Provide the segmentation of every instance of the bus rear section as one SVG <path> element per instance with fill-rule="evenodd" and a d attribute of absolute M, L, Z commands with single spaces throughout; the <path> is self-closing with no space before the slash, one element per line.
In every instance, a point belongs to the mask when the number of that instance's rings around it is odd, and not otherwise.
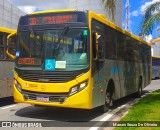
<path fill-rule="evenodd" d="M 156 56 L 152 56 L 152 79 L 160 78 L 160 57 Z"/>

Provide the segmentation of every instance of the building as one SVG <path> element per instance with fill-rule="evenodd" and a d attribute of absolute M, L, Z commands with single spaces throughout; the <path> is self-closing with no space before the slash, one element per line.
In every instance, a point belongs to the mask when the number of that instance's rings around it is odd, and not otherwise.
<path fill-rule="evenodd" d="M 10 1 L 4 0 L 0 0 L 0 27 L 4 27 L 12 29 L 17 29 L 17 27 L 20 16 L 24 15 L 25 13 L 19 9 L 14 5 L 9 2 Z"/>
<path fill-rule="evenodd" d="M 68 7 L 66 8 L 74 8 L 80 10 L 91 10 L 95 12 L 100 14 L 104 14 L 107 18 L 108 19 L 111 21 L 112 21 L 108 14 L 104 9 L 104 5 L 102 5 L 101 0 L 68 0 Z M 115 1 L 116 3 L 115 20 L 115 24 L 122 28 L 122 0 L 117 0 Z"/>
<path fill-rule="evenodd" d="M 152 49 L 152 56 L 160 56 L 160 42 L 156 42 L 154 45 L 153 43 L 151 47 Z"/>
<path fill-rule="evenodd" d="M 158 37 L 151 40 L 150 42 L 152 46 L 151 45 L 152 51 L 152 56 L 160 56 L 160 34 Z M 159 31 L 159 29 L 156 30 Z M 158 26 L 158 28 L 159 28 L 159 27 Z"/>

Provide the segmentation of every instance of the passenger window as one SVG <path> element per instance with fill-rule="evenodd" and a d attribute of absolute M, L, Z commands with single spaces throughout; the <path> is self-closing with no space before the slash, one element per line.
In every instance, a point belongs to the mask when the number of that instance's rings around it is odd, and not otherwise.
<path fill-rule="evenodd" d="M 5 53 L 3 52 L 5 52 L 4 48 L 3 35 L 0 35 L 0 59 L 4 59 L 5 57 Z"/>

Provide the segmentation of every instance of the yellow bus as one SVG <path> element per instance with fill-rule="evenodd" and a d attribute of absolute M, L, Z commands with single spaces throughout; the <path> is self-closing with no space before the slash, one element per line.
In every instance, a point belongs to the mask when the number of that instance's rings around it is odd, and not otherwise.
<path fill-rule="evenodd" d="M 159 78 L 160 78 L 160 56 L 152 56 L 152 79 Z"/>
<path fill-rule="evenodd" d="M 14 65 L 14 61 L 9 58 L 6 54 L 7 46 L 7 36 L 10 35 L 10 34 L 15 32 L 15 30 L 7 28 L 1 27 L 0 28 L 0 99 L 13 96 L 13 73 Z M 13 49 L 15 49 L 14 47 Z"/>
<path fill-rule="evenodd" d="M 15 57 L 16 55 L 14 74 L 14 101 L 38 105 L 85 109 L 92 109 L 98 107 L 101 112 L 106 112 L 113 101 L 136 92 L 139 97 L 142 93 L 142 89 L 150 83 L 151 75 L 151 46 L 143 40 L 120 28 L 106 19 L 103 15 L 97 14 L 91 11 L 63 10 L 54 11 L 53 9 L 48 11 L 36 12 L 21 17 L 19 21 L 17 33 L 17 39 Z"/>

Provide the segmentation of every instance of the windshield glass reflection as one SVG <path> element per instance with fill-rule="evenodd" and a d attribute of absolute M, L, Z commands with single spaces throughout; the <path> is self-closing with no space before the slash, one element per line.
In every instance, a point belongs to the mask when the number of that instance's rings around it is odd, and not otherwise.
<path fill-rule="evenodd" d="M 19 44 L 17 48 L 18 48 L 16 53 L 17 55 L 16 66 L 19 67 L 30 67 L 30 69 L 43 69 L 52 71 L 53 70 L 76 70 L 83 69 L 87 67 L 88 67 L 89 62 L 88 49 L 88 30 L 86 29 L 72 29 L 67 26 L 62 30 L 59 29 L 55 30 L 35 31 L 33 33 L 33 30 L 29 32 L 28 31 L 24 32 L 19 32 L 18 36 L 19 38 Z"/>

